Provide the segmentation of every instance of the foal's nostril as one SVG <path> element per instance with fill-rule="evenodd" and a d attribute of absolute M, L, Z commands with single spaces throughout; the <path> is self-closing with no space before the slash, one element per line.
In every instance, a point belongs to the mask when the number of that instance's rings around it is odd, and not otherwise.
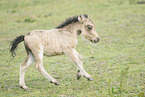
<path fill-rule="evenodd" d="M 99 42 L 100 38 L 98 36 L 97 38 L 97 42 Z"/>

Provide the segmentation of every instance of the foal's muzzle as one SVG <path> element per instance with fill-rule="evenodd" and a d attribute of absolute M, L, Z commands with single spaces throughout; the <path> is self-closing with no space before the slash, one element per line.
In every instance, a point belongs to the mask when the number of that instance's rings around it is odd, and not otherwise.
<path fill-rule="evenodd" d="M 100 41 L 100 38 L 98 37 L 95 39 L 91 40 L 91 42 L 96 43 Z"/>

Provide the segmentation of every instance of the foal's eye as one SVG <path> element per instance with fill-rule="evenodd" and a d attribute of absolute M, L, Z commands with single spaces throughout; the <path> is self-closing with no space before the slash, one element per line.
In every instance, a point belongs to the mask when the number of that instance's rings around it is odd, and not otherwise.
<path fill-rule="evenodd" d="M 94 27 L 90 25 L 87 25 L 87 28 L 90 30 Z"/>

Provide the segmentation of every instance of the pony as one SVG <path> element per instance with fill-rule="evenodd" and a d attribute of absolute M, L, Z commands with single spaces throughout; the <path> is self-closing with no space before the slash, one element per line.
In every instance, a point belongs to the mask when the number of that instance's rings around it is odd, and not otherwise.
<path fill-rule="evenodd" d="M 77 72 L 76 78 L 79 80 L 81 76 L 83 76 L 89 80 L 91 81 L 94 79 L 84 70 L 83 65 L 83 59 L 82 55 L 78 53 L 75 49 L 76 46 L 78 41 L 77 37 L 80 35 L 84 36 L 85 38 L 93 43 L 98 43 L 100 39 L 95 29 L 95 21 L 88 17 L 89 16 L 85 14 L 83 15 L 82 15 L 70 17 L 67 19 L 61 24 L 54 29 L 50 30 L 34 30 L 30 32 L 25 35 L 21 35 L 17 37 L 11 42 L 11 46 L 10 51 L 13 57 L 16 55 L 15 52 L 15 50 L 20 42 L 24 41 L 24 45 L 27 53 L 27 57 L 25 61 L 20 65 L 20 79 L 19 81 L 20 87 L 26 90 L 29 90 L 28 86 L 25 85 L 25 72 L 26 72 L 28 67 L 35 61 L 35 65 L 37 70 L 52 83 L 56 84 L 54 85 L 58 85 L 60 84 L 57 80 L 47 73 L 43 67 L 43 55 L 45 55 L 49 57 L 52 56 L 64 54 L 68 56 L 76 65 L 78 69 Z"/>

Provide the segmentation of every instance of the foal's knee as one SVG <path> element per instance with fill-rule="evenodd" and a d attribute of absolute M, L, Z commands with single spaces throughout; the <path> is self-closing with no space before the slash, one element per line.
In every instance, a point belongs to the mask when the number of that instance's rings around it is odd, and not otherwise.
<path fill-rule="evenodd" d="M 36 66 L 35 66 L 38 71 L 39 71 L 39 65 L 37 63 Z"/>
<path fill-rule="evenodd" d="M 41 64 L 36 64 L 36 69 L 41 72 L 43 67 L 42 68 Z"/>
<path fill-rule="evenodd" d="M 36 62 L 35 66 L 38 71 L 40 71 L 41 62 L 37 61 Z"/>

